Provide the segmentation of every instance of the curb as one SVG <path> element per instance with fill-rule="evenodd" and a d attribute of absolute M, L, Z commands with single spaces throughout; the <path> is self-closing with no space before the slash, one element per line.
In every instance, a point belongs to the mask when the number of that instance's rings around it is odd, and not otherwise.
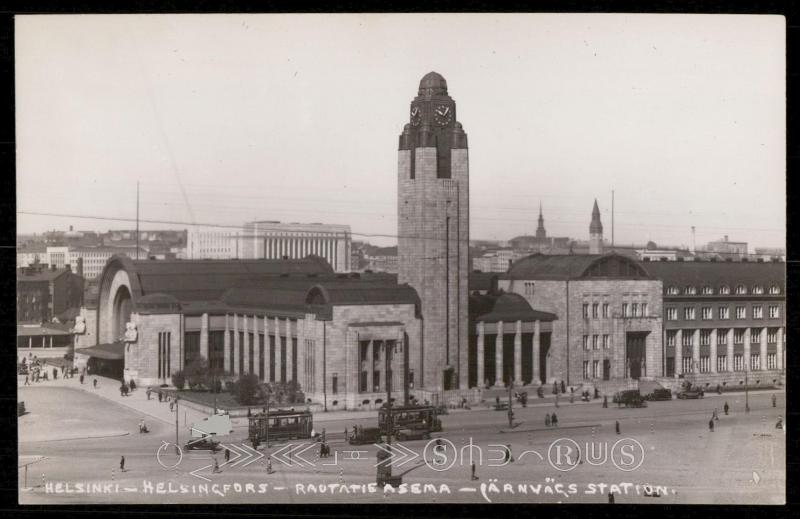
<path fill-rule="evenodd" d="M 77 440 L 100 439 L 125 436 L 131 433 L 124 431 L 122 432 L 101 435 L 81 436 L 40 440 L 20 440 L 19 442 L 20 444 L 29 443 L 40 443 L 60 441 L 72 441 Z"/>

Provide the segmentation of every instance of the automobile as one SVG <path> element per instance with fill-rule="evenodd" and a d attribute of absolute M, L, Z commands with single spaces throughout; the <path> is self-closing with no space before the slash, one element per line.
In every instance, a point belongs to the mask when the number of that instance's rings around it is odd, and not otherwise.
<path fill-rule="evenodd" d="M 613 402 L 618 404 L 618 406 L 632 407 L 636 408 L 647 407 L 647 404 L 638 389 L 633 390 L 626 390 L 615 394 L 613 398 Z"/>
<path fill-rule="evenodd" d="M 670 390 L 665 388 L 659 388 L 645 396 L 645 399 L 651 401 L 664 401 L 672 399 L 672 394 Z"/>
<path fill-rule="evenodd" d="M 685 389 L 681 391 L 677 394 L 677 399 L 700 399 L 704 397 L 704 391 L 701 389 L 697 389 L 694 388 L 690 389 Z"/>
<path fill-rule="evenodd" d="M 421 439 L 430 439 L 431 436 L 429 431 L 425 428 L 403 428 L 398 430 L 395 434 L 397 440 L 400 441 L 416 440 Z"/>
<path fill-rule="evenodd" d="M 493 405 L 494 410 L 499 411 L 507 411 L 509 406 L 508 407 L 508 402 L 506 402 L 502 401 Z"/>
<path fill-rule="evenodd" d="M 358 445 L 365 444 L 380 443 L 382 438 L 381 428 L 377 427 L 359 427 L 354 429 L 347 440 L 350 445 Z"/>
<path fill-rule="evenodd" d="M 212 438 L 208 436 L 193 440 L 189 442 L 184 446 L 185 450 L 209 450 L 215 452 L 220 449 L 220 443 Z"/>

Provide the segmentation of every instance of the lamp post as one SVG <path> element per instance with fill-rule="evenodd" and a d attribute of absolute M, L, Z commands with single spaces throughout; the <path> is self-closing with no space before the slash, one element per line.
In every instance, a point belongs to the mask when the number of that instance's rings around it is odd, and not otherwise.
<path fill-rule="evenodd" d="M 749 381 L 748 377 L 749 373 L 749 368 L 748 359 L 745 359 L 746 363 L 745 365 L 746 369 L 745 374 L 745 395 L 746 399 L 745 408 L 745 412 L 748 413 L 750 412 L 749 403 Z"/>

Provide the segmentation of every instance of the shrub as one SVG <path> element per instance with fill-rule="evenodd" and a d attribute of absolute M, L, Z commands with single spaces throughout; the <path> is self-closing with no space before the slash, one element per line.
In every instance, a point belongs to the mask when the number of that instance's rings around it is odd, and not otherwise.
<path fill-rule="evenodd" d="M 240 377 L 238 381 L 235 384 L 235 393 L 237 401 L 242 405 L 251 405 L 256 403 L 259 383 L 259 380 L 257 376 L 253 374 L 247 374 Z"/>
<path fill-rule="evenodd" d="M 186 382 L 186 377 L 182 369 L 172 374 L 171 380 L 174 386 L 179 390 L 183 390 L 185 386 Z"/>

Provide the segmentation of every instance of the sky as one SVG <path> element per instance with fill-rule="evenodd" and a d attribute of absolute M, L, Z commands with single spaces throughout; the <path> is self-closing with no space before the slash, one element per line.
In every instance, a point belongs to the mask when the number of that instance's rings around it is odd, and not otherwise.
<path fill-rule="evenodd" d="M 387 246 L 397 231 L 397 145 L 421 77 L 433 69 L 444 76 L 470 144 L 470 238 L 500 240 L 534 232 L 541 201 L 548 235 L 587 240 L 593 200 L 598 199 L 607 240 L 611 233 L 611 197 L 614 190 L 614 232 L 617 245 L 654 241 L 660 245 L 691 245 L 693 225 L 698 246 L 726 235 L 755 247 L 783 247 L 785 242 L 785 18 L 779 16 L 575 14 L 224 15 L 88 15 L 20 16 L 16 18 L 17 202 L 19 234 L 56 229 L 106 230 L 135 227 L 131 221 L 86 219 L 77 216 L 136 219 L 136 182 L 140 183 L 140 218 L 177 224 L 142 224 L 141 229 L 190 228 L 192 224 L 240 225 L 254 219 L 349 224 L 356 238 Z M 72 216 L 38 216 L 30 212 Z"/>

